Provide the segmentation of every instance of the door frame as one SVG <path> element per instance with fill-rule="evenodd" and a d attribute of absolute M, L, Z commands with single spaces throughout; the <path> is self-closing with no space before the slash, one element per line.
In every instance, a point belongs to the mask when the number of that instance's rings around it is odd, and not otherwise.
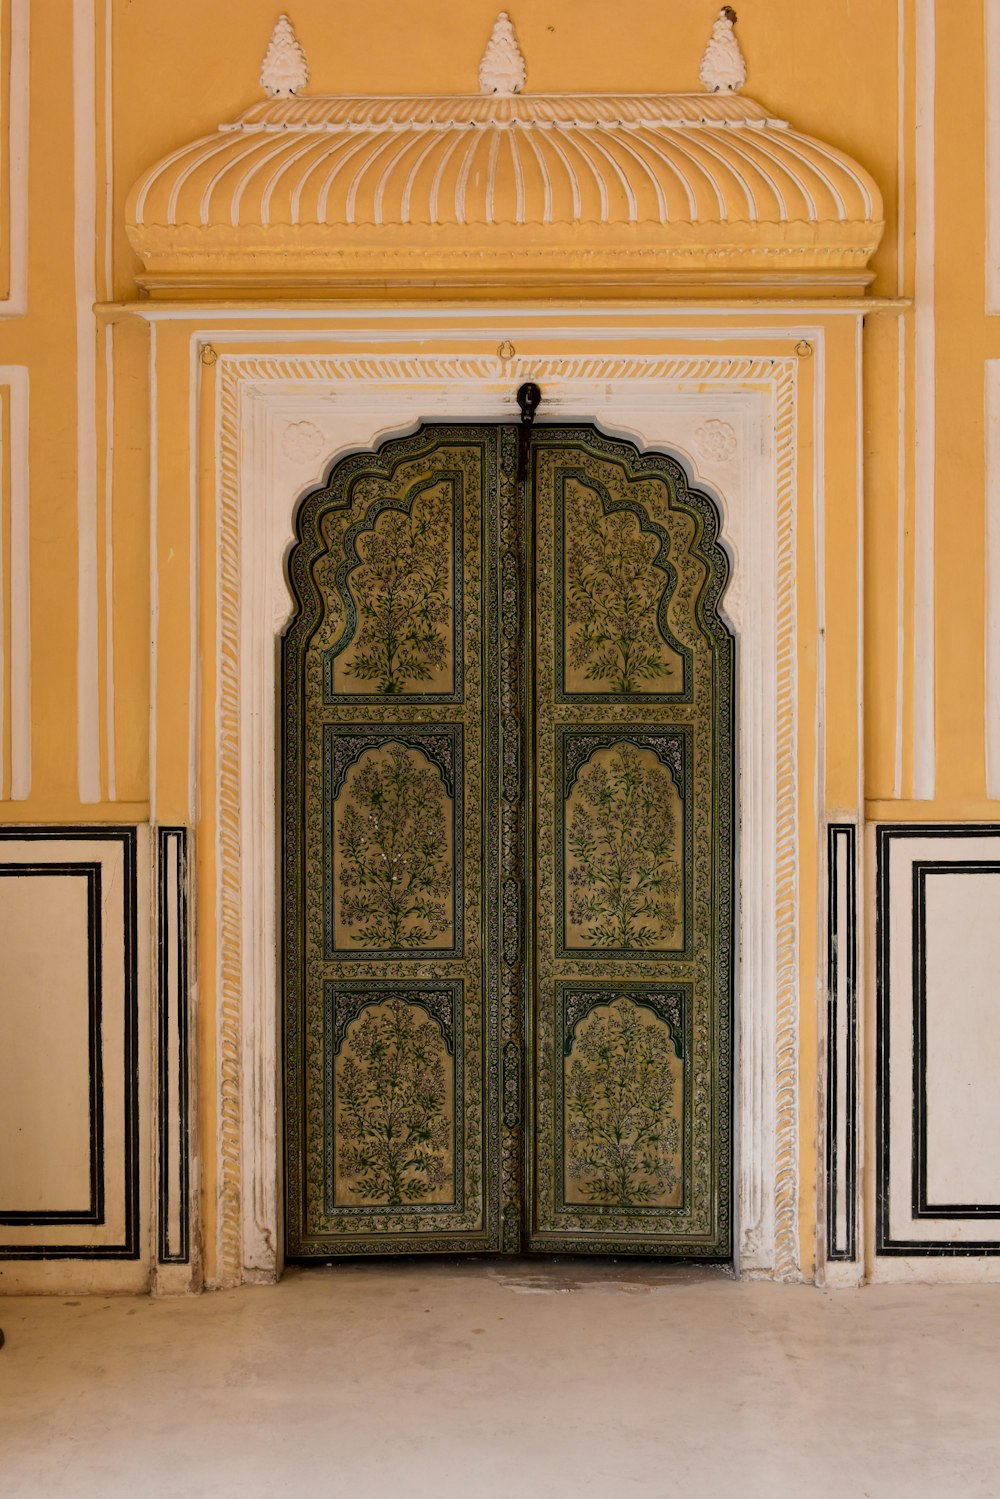
<path fill-rule="evenodd" d="M 200 868 L 214 872 L 216 1015 L 218 1049 L 216 1285 L 274 1278 L 281 1270 L 280 1094 L 275 721 L 277 645 L 293 608 L 285 573 L 296 505 L 342 456 L 412 431 L 424 420 L 516 421 L 515 389 L 529 377 L 544 391 L 539 420 L 594 422 L 609 433 L 679 458 L 694 484 L 717 498 L 733 572 L 721 609 L 737 640 L 736 949 L 734 1260 L 738 1271 L 797 1279 L 802 1261 L 799 1209 L 799 869 L 806 823 L 800 818 L 797 653 L 797 519 L 806 504 L 817 522 L 810 571 L 821 555 L 823 480 L 820 404 L 801 397 L 805 370 L 814 395 L 823 353 L 823 328 L 783 325 L 779 333 L 739 328 L 656 333 L 656 343 L 627 357 L 608 350 L 618 322 L 549 332 L 536 326 L 509 330 L 526 351 L 492 353 L 489 332 L 464 349 L 424 310 L 421 326 L 383 331 L 384 345 L 344 351 L 331 331 L 304 349 L 271 353 L 264 333 L 243 335 L 243 347 L 211 349 L 212 417 L 201 448 L 216 499 L 210 642 L 219 665 L 214 701 L 201 712 L 201 743 L 213 762 L 216 818 L 199 826 Z M 822 703 L 819 690 L 812 724 L 818 762 Z M 805 338 L 818 357 L 807 366 L 797 348 Z"/>

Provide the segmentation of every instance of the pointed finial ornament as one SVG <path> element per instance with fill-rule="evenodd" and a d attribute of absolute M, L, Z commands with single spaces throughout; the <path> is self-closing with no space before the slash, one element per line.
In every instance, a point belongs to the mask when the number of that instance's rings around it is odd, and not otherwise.
<path fill-rule="evenodd" d="M 738 92 L 746 82 L 746 66 L 734 29 L 737 16 L 733 8 L 727 5 L 721 9 L 713 26 L 713 30 L 701 63 L 700 78 L 705 88 L 712 92 Z"/>
<path fill-rule="evenodd" d="M 261 67 L 260 82 L 266 93 L 274 97 L 291 97 L 305 87 L 309 75 L 306 57 L 287 15 L 281 13 L 274 27 Z"/>
<path fill-rule="evenodd" d="M 506 11 L 501 11 L 495 23 L 480 64 L 479 77 L 481 92 L 508 95 L 520 92 L 524 87 L 526 80 L 526 66 L 514 33 L 513 26 Z"/>

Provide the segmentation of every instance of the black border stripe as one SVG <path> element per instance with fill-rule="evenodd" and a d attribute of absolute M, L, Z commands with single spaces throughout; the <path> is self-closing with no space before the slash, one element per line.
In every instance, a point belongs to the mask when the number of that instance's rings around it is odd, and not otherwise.
<path fill-rule="evenodd" d="M 104 1222 L 104 1105 L 102 1039 L 101 913 L 101 867 L 99 863 L 53 863 L 0 863 L 0 878 L 80 877 L 86 880 L 88 997 L 88 1094 L 89 1140 L 88 1154 L 89 1200 L 86 1208 L 46 1210 L 0 1210 L 0 1226 L 99 1225 Z"/>
<path fill-rule="evenodd" d="M 854 1261 L 857 1257 L 857 839 L 854 823 L 830 824 L 827 831 L 828 891 L 827 969 L 826 1198 L 827 1259 L 831 1261 Z M 839 930 L 838 891 L 840 869 L 838 844 L 845 844 L 847 897 L 846 930 Z M 842 1031 L 846 1029 L 845 1119 L 839 1119 L 839 1042 Z M 839 1243 L 837 1205 L 841 1170 L 844 1178 L 845 1242 Z M 845 1013 L 841 1016 L 839 1000 L 842 968 L 844 977 Z"/>
<path fill-rule="evenodd" d="M 876 1252 L 882 1256 L 931 1257 L 1000 1257 L 1000 1240 L 957 1241 L 892 1238 L 891 1230 L 890 1169 L 891 1038 L 890 1025 L 891 922 L 890 917 L 890 857 L 892 841 L 901 839 L 1000 837 L 1000 824 L 884 824 L 876 827 L 876 1157 L 877 1179 L 876 1204 Z M 915 989 L 919 970 L 918 933 L 919 910 L 915 907 L 911 914 Z M 914 1146 L 918 1136 L 917 1069 L 915 1056 L 911 1074 Z M 972 861 L 939 861 L 953 868 Z"/>
<path fill-rule="evenodd" d="M 965 874 L 1000 874 L 1000 860 L 915 861 L 912 866 L 913 884 L 913 956 L 914 1106 L 912 1185 L 912 1215 L 914 1219 L 939 1219 L 974 1220 L 978 1218 L 1000 1219 L 1000 1203 L 934 1205 L 928 1202 L 927 1173 L 927 1009 L 926 884 L 928 874 L 945 874 L 949 877 Z"/>
<path fill-rule="evenodd" d="M 158 1099 L 158 1204 L 157 1249 L 159 1262 L 166 1264 L 188 1264 L 190 1257 L 190 1123 L 188 926 L 187 835 L 186 827 L 161 827 L 157 829 L 157 1077 Z M 178 1227 L 176 1244 L 170 1241 L 170 1186 L 175 1164 L 178 1187 Z M 171 1134 L 170 1084 L 173 1067 L 176 1071 L 177 1101 L 176 1139 Z M 167 890 L 170 861 L 174 861 L 177 886 L 176 906 L 172 909 Z M 170 993 L 170 959 L 172 952 L 177 976 L 175 996 Z M 170 1053 L 171 1020 L 176 1024 L 177 1048 L 174 1058 Z"/>
<path fill-rule="evenodd" d="M 138 1012 L 137 881 L 137 829 L 133 826 L 101 824 L 97 826 L 71 825 L 22 826 L 8 825 L 0 826 L 0 842 L 65 842 L 118 843 L 122 846 L 124 871 L 123 916 L 124 1041 L 123 1056 L 123 1180 L 122 1189 L 124 1232 L 120 1243 L 105 1244 L 0 1245 L 0 1260 L 138 1260 L 140 1255 L 139 1052 Z M 102 959 L 101 900 L 97 898 L 94 949 L 99 974 Z M 106 1167 L 102 1159 L 99 1177 L 103 1216 Z M 99 1046 L 98 1064 L 93 1070 L 104 1101 Z M 82 861 L 74 865 L 67 862 L 67 868 L 74 870 L 89 867 Z M 46 873 L 57 866 L 45 864 Z M 100 1130 L 103 1148 L 103 1116 Z"/>

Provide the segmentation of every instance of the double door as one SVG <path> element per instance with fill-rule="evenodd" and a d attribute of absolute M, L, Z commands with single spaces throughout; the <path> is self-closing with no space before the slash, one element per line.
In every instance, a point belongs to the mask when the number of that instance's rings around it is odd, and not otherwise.
<path fill-rule="evenodd" d="M 731 1235 L 733 643 L 718 609 L 728 573 L 714 501 L 691 487 L 680 464 L 582 426 L 439 424 L 337 463 L 326 486 L 302 502 L 289 569 L 298 608 L 282 642 L 281 756 L 286 1248 L 288 1256 L 546 1251 L 726 1257 Z"/>

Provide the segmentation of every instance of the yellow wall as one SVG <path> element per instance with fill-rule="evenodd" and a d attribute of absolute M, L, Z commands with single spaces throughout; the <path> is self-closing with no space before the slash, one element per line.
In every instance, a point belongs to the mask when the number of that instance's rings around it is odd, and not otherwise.
<path fill-rule="evenodd" d="M 138 265 L 123 234 L 125 194 L 144 167 L 254 102 L 261 57 L 278 9 L 274 0 L 206 7 L 202 0 L 31 0 L 28 306 L 0 320 L 0 365 L 24 368 L 30 384 L 30 596 L 31 788 L 26 800 L 0 799 L 0 820 L 11 822 L 143 821 L 149 816 L 150 612 L 150 327 L 124 310 L 93 314 L 90 304 L 131 302 Z M 984 358 L 1000 356 L 1000 320 L 984 313 L 985 127 L 982 0 L 937 5 L 937 35 L 928 42 L 932 0 L 741 0 L 738 30 L 748 66 L 748 93 L 800 128 L 850 152 L 872 172 L 883 192 L 888 227 L 874 263 L 878 298 L 918 298 L 918 308 L 873 314 L 865 326 L 864 796 L 869 815 L 882 819 L 993 818 L 985 771 Z M 698 63 L 716 9 L 712 0 L 529 1 L 513 14 L 533 90 L 684 90 L 696 87 Z M 297 0 L 292 18 L 311 63 L 311 92 L 471 91 L 497 0 L 403 6 L 384 0 L 336 13 L 325 0 Z M 173 541 L 186 533 L 187 456 L 180 442 L 175 455 L 161 455 L 157 519 L 161 615 L 172 622 L 159 644 L 160 683 L 188 680 L 188 556 Z M 827 641 L 826 786 L 819 810 L 804 799 L 804 818 L 856 807 L 857 638 L 846 628 Z M 831 406 L 828 433 L 826 593 L 844 589 L 837 561 L 853 551 L 853 407 Z M 815 1215 L 815 950 L 803 950 L 802 1233 L 808 1259 Z M 13 711 L 10 455 L 0 469 L 3 572 L 3 798 L 9 797 L 11 743 L 24 729 Z M 186 821 L 190 778 L 181 734 L 161 726 L 156 817 Z M 165 347 L 157 395 L 161 433 L 188 423 L 186 342 Z M 933 533 L 920 526 L 915 412 L 930 399 L 936 408 Z M 934 780 L 914 772 L 927 748 L 917 687 L 932 671 Z M 816 946 L 815 832 L 804 844 L 804 927 Z M 844 368 L 853 358 L 851 321 L 845 318 L 827 331 Z M 16 50 L 16 3 L 4 0 L 3 60 Z M 208 1028 L 201 1038 L 205 1082 L 212 1080 L 215 1039 Z M 914 623 L 931 610 L 932 668 Z M 930 168 L 917 191 L 918 119 Z M 216 663 L 204 656 L 203 692 L 210 697 Z M 17 441 L 4 404 L 4 453 Z M 0 200 L 17 216 L 11 177 Z M 803 775 L 812 775 L 810 745 L 802 741 Z M 803 638 L 803 667 L 808 673 L 815 645 Z M 12 131 L 11 100 L 6 98 L 3 130 Z M 205 1160 L 211 1206 L 215 1167 Z"/>
<path fill-rule="evenodd" d="M 95 72 L 93 139 L 80 142 L 74 171 L 74 24 L 80 71 L 88 6 L 37 0 L 31 6 L 29 293 L 26 315 L 0 319 L 0 364 L 25 366 L 31 386 L 32 795 L 24 805 L 0 804 L 0 817 L 59 819 L 79 815 L 76 679 L 78 360 L 95 390 L 97 550 L 96 678 L 99 684 L 100 801 L 86 816 L 122 816 L 124 802 L 138 815 L 147 798 L 143 709 L 147 691 L 144 329 L 130 323 L 116 325 L 113 397 L 114 484 L 107 535 L 107 379 L 103 328 L 84 316 L 77 340 L 77 301 L 131 299 L 137 265 L 123 234 L 123 205 L 130 183 L 150 161 L 237 113 L 257 96 L 256 74 L 274 15 L 271 0 L 247 0 L 236 27 L 228 10 L 187 3 L 96 6 L 93 33 Z M 986 794 L 983 737 L 983 359 L 1000 351 L 997 318 L 984 315 L 984 116 L 982 4 L 968 0 L 939 19 L 936 55 L 934 213 L 937 438 L 935 564 L 936 812 L 982 811 Z M 875 261 L 879 296 L 914 295 L 916 216 L 916 0 L 869 2 L 860 16 L 851 0 L 745 0 L 738 22 L 752 93 L 777 113 L 855 154 L 875 175 L 886 201 L 887 230 Z M 867 500 L 866 511 L 866 796 L 877 804 L 913 797 L 913 613 L 930 602 L 914 594 L 914 313 L 870 318 L 866 331 Z M 529 88 L 692 88 L 712 6 L 620 4 L 610 25 L 605 6 L 553 0 L 514 18 L 529 65 Z M 494 12 L 490 0 L 461 6 L 429 3 L 404 15 L 388 0 L 376 0 L 336 28 L 326 6 L 302 0 L 293 18 L 312 65 L 311 89 L 353 91 L 474 87 L 476 62 Z M 74 234 L 96 228 L 96 247 L 75 296 Z M 106 635 L 109 544 L 115 581 L 110 654 Z M 114 679 L 114 762 L 109 757 L 107 695 Z M 897 505 L 899 472 L 906 474 L 902 535 Z"/>

